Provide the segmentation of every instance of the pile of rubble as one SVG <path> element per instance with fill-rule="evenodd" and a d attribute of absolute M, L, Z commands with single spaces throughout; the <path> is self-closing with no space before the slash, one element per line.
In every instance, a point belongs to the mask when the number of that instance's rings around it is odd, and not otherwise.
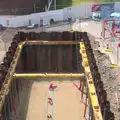
<path fill-rule="evenodd" d="M 119 104 L 120 104 L 120 68 L 113 68 L 115 69 L 110 68 L 111 60 L 110 62 L 109 56 L 103 53 L 102 53 L 98 50 L 97 49 L 96 42 L 92 41 L 94 42 L 91 42 L 92 46 L 94 50 L 94 53 L 96 60 L 99 70 L 100 74 L 101 72 L 101 77 L 103 81 L 105 90 L 107 91 L 108 99 L 110 101 L 111 107 L 112 112 L 116 114 L 117 116 L 118 114 L 118 109 L 119 105 L 117 104 L 117 99 L 115 94 L 117 93 L 118 97 Z"/>

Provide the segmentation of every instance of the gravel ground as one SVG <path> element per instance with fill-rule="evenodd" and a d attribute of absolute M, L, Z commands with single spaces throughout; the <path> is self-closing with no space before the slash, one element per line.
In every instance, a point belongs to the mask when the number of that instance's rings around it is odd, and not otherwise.
<path fill-rule="evenodd" d="M 102 53 L 98 50 L 97 49 L 97 44 L 93 41 L 91 41 L 92 46 L 94 50 L 94 53 L 96 60 L 99 70 L 99 71 L 101 74 L 102 82 L 103 80 L 105 90 L 107 91 L 108 99 L 110 101 L 112 113 L 113 111 L 115 114 L 116 115 L 120 114 L 120 113 L 118 113 L 118 109 L 117 109 L 118 107 L 116 99 L 115 92 L 117 92 L 119 101 L 120 101 L 120 79 L 119 81 L 120 77 L 120 68 L 116 68 L 112 69 L 109 67 L 111 63 L 109 56 L 103 53 Z"/>

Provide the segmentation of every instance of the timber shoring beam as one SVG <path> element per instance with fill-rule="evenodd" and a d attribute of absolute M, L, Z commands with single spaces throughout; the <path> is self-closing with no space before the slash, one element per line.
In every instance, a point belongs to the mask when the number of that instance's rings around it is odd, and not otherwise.
<path fill-rule="evenodd" d="M 79 73 L 74 74 L 76 73 L 73 73 L 68 74 L 60 73 L 56 74 L 52 73 L 54 74 L 50 73 L 52 74 L 48 73 L 44 73 L 46 74 L 40 73 L 42 74 L 38 73 L 30 74 L 29 73 L 17 74 L 15 72 L 14 77 L 19 78 L 27 78 L 25 77 L 32 78 L 51 78 L 49 77 L 56 78 L 79 78 L 84 77 L 84 73 L 79 74 Z"/>

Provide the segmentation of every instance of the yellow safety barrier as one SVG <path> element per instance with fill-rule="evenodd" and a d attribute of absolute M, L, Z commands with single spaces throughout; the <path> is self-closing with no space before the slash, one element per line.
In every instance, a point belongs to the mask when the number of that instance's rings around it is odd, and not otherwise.
<path fill-rule="evenodd" d="M 66 41 L 68 40 L 64 41 L 41 41 L 37 40 L 39 41 L 35 40 L 37 41 L 26 41 L 25 44 L 32 45 L 69 45 L 74 44 L 72 45 L 77 44 L 79 44 L 79 42 L 73 41 Z"/>
<path fill-rule="evenodd" d="M 112 49 L 106 49 L 103 51 L 107 53 L 110 52 L 108 53 L 112 52 Z"/>
<path fill-rule="evenodd" d="M 62 74 L 64 73 L 56 74 L 48 74 L 50 73 L 42 74 L 43 73 L 39 74 L 41 73 L 36 74 L 38 73 L 34 74 L 28 74 L 25 73 L 21 74 L 14 74 L 14 77 L 19 77 L 17 78 L 23 77 L 21 78 L 26 77 L 33 77 L 31 78 L 41 77 L 50 78 L 48 77 L 57 78 L 69 78 L 67 77 L 73 78 L 77 78 L 84 77 L 84 73 L 78 74 L 77 73 L 75 74 L 72 73 L 68 74 Z"/>
<path fill-rule="evenodd" d="M 118 68 L 120 67 L 116 64 L 112 64 L 111 63 L 110 68 Z"/>
<path fill-rule="evenodd" d="M 91 73 L 89 65 L 89 63 L 87 63 L 88 61 L 87 55 L 85 51 L 86 51 L 85 46 L 83 42 L 80 42 L 80 52 L 82 56 L 83 61 L 85 61 L 84 67 L 86 76 L 87 84 L 89 90 L 88 90 L 90 97 L 93 110 L 94 114 L 95 120 L 103 120 L 102 114 L 101 111 L 99 104 L 98 99 L 95 88 Z"/>
<path fill-rule="evenodd" d="M 70 27 L 69 32 L 73 32 L 72 27 L 71 29 Z"/>

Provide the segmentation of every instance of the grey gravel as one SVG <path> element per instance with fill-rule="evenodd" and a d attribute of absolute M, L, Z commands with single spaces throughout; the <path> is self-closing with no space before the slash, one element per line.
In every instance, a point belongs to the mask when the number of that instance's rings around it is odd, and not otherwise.
<path fill-rule="evenodd" d="M 117 115 L 117 117 L 119 113 L 120 114 L 119 112 L 118 114 L 118 108 L 116 100 L 115 92 L 117 92 L 119 101 L 119 105 L 120 103 L 120 68 L 113 68 L 115 69 L 110 68 L 111 61 L 110 60 L 109 56 L 103 53 L 100 53 L 99 49 L 98 51 L 97 49 L 96 42 L 94 41 L 92 41 L 91 44 L 94 51 L 95 58 L 99 69 L 100 74 L 101 72 L 101 77 L 104 84 L 104 88 L 107 92 L 107 96 L 109 101 L 110 101 L 111 107 L 111 111 Z"/>

